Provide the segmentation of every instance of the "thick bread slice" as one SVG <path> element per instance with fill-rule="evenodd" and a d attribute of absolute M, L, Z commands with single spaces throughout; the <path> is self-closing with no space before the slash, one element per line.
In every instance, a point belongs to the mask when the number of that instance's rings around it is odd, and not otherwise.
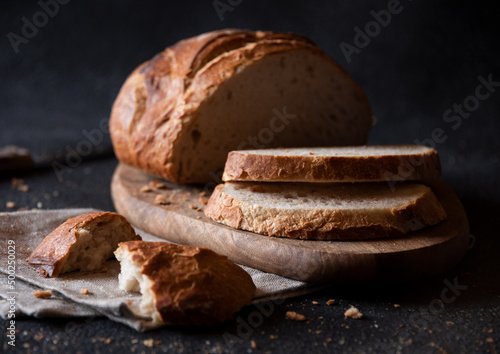
<path fill-rule="evenodd" d="M 119 242 L 141 240 L 129 223 L 122 215 L 109 212 L 95 212 L 74 217 L 69 219 L 44 238 L 41 244 L 35 249 L 26 261 L 45 277 L 55 277 L 60 274 L 77 270 L 86 271 L 93 271 L 102 269 L 105 261 L 113 256 L 113 252 L 117 247 Z"/>
<path fill-rule="evenodd" d="M 418 145 L 378 145 L 372 146 L 333 147 L 315 148 L 291 148 L 248 150 L 233 151 L 228 154 L 223 177 L 223 181 L 270 181 L 293 182 L 356 182 L 379 181 L 394 181 L 428 179 L 436 179 L 441 177 L 441 169 L 439 157 L 437 151 L 429 147 Z"/>
<path fill-rule="evenodd" d="M 366 239 L 404 236 L 407 232 L 416 230 L 438 223 L 446 218 L 446 213 L 429 187 L 414 183 L 402 183 L 391 187 L 386 183 L 337 183 L 331 184 L 227 182 L 216 187 L 205 209 L 205 214 L 214 220 L 229 226 L 271 236 L 278 236 L 303 239 L 340 240 Z"/>
<path fill-rule="evenodd" d="M 249 274 L 232 262 L 225 256 L 216 253 L 207 248 L 202 248 L 159 242 L 132 241 L 120 244 L 115 254 L 121 265 L 121 272 L 119 276 L 119 285 L 121 289 L 128 291 L 140 291 L 142 295 L 141 307 L 142 315 L 152 318 L 154 322 L 159 324 L 192 325 L 201 325 L 212 324 L 228 320 L 245 305 L 250 303 L 256 288 Z"/>
<path fill-rule="evenodd" d="M 366 143 L 371 124 L 370 106 L 363 91 L 348 75 L 319 48 L 306 39 L 293 34 L 236 30 L 222 30 L 208 33 L 182 41 L 170 47 L 136 69 L 125 82 L 113 106 L 110 121 L 110 131 L 116 155 L 119 160 L 145 171 L 179 183 L 198 182 L 212 182 L 219 179 L 217 172 L 222 171 L 229 150 L 284 146 L 357 145 Z"/>

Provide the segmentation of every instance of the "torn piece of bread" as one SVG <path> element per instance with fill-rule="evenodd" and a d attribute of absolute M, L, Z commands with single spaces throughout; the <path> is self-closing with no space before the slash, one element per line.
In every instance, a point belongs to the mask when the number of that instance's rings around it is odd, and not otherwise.
<path fill-rule="evenodd" d="M 223 181 L 266 181 L 297 182 L 359 182 L 434 179 L 440 178 L 441 174 L 440 160 L 437 151 L 429 147 L 418 145 L 375 145 L 369 146 L 299 148 L 264 149 L 254 150 L 243 150 L 233 151 L 228 154 L 223 177 Z"/>
<path fill-rule="evenodd" d="M 240 267 L 232 262 L 225 256 L 216 253 L 207 248 L 202 248 L 159 242 L 132 241 L 121 243 L 115 254 L 121 265 L 121 272 L 119 276 L 119 285 L 121 289 L 128 291 L 140 291 L 142 295 L 141 307 L 142 315 L 146 317 L 151 317 L 154 322 L 179 325 L 207 325 L 222 322 L 229 319 L 245 305 L 250 303 L 256 288 L 249 274 Z"/>
<path fill-rule="evenodd" d="M 124 217 L 118 214 L 109 212 L 95 212 L 74 217 L 69 219 L 44 238 L 42 242 L 32 253 L 27 260 L 29 264 L 46 277 L 55 277 L 60 274 L 77 270 L 84 271 L 93 271 L 100 270 L 107 259 L 113 256 L 113 252 L 117 247 L 119 242 L 141 239 Z"/>
<path fill-rule="evenodd" d="M 227 182 L 216 187 L 205 209 L 205 215 L 216 221 L 232 227 L 267 235 L 303 239 L 344 240 L 367 239 L 404 236 L 408 232 L 424 228 L 438 223 L 446 218 L 446 213 L 431 189 L 421 184 L 406 182 L 391 187 L 388 183 L 334 183 L 328 184 L 292 183 Z"/>
<path fill-rule="evenodd" d="M 202 34 L 176 43 L 140 66 L 128 77 L 114 103 L 110 119 L 110 133 L 117 158 L 146 172 L 180 183 L 198 183 L 213 182 L 213 175 L 222 170 L 229 151 L 238 149 L 287 146 L 348 145 L 365 144 L 372 124 L 370 105 L 363 90 L 353 81 L 351 77 L 317 46 L 303 37 L 289 33 L 280 33 L 227 29 Z"/>

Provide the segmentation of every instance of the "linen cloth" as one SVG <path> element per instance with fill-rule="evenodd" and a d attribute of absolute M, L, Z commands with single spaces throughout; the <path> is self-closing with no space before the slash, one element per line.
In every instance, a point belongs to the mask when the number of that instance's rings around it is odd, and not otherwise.
<path fill-rule="evenodd" d="M 69 218 L 74 216 L 97 211 L 93 209 L 61 209 L 59 210 L 39 210 L 4 213 L 0 213 L 0 270 L 1 274 L 0 297 L 0 316 L 6 320 L 12 301 L 15 305 L 16 317 L 31 316 L 38 318 L 49 317 L 82 317 L 105 316 L 112 320 L 123 323 L 139 331 L 149 330 L 159 326 L 152 323 L 151 319 L 142 317 L 139 313 L 141 294 L 123 291 L 118 286 L 119 262 L 114 259 L 107 260 L 103 272 L 72 272 L 63 274 L 55 278 L 43 278 L 29 266 L 26 260 L 34 249 L 40 244 L 44 237 Z M 243 266 L 241 267 L 251 275 L 257 289 L 253 299 L 254 303 L 296 296 L 319 290 L 325 286 L 310 284 Z M 14 241 L 16 265 L 15 272 L 15 284 L 8 283 L 9 277 L 8 261 L 9 257 L 9 240 Z M 41 299 L 34 296 L 33 292 L 40 289 L 53 291 L 53 295 L 48 299 Z M 137 233 L 146 241 L 166 241 L 137 229 Z M 89 294 L 82 294 L 81 289 L 88 289 Z"/>

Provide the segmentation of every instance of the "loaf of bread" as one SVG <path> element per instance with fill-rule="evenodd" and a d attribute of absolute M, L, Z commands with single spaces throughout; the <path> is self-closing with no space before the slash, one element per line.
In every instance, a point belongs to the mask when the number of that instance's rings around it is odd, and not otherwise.
<path fill-rule="evenodd" d="M 57 228 L 44 239 L 28 258 L 28 263 L 45 277 L 55 277 L 63 273 L 79 270 L 84 271 L 93 271 L 102 269 L 106 260 L 111 257 L 120 242 L 136 240 L 141 240 L 129 223 L 124 217 L 118 214 L 109 212 L 95 212 L 71 218 Z"/>
<path fill-rule="evenodd" d="M 299 183 L 278 183 L 227 182 L 216 187 L 205 209 L 205 215 L 216 221 L 232 227 L 255 232 L 260 234 L 301 239 L 342 240 L 368 239 L 405 236 L 407 232 L 418 230 L 438 223 L 446 218 L 446 213 L 430 188 L 420 184 L 408 182 L 397 184 L 391 187 L 388 183 L 333 183 L 329 184 Z"/>
<path fill-rule="evenodd" d="M 287 148 L 231 151 L 228 155 L 223 177 L 223 181 L 258 181 L 299 182 L 352 182 L 395 181 L 433 179 L 438 179 L 441 175 L 441 169 L 439 157 L 437 151 L 429 147 L 417 145 L 378 145 L 374 146 L 329 147 L 319 148 Z"/>
<path fill-rule="evenodd" d="M 312 42 L 298 35 L 284 33 L 258 32 L 231 29 L 206 33 L 180 42 L 168 48 L 137 68 L 126 80 L 113 106 L 110 121 L 110 133 L 117 158 L 144 171 L 179 183 L 212 182 L 219 179 L 216 172 L 222 171 L 228 152 L 232 150 L 284 146 L 324 146 L 357 145 L 366 143 L 372 122 L 370 107 L 363 90 L 351 79 L 349 75 Z"/>
<path fill-rule="evenodd" d="M 122 290 L 142 292 L 141 309 L 143 316 L 152 318 L 153 322 L 158 324 L 191 325 L 208 325 L 230 320 L 245 305 L 250 303 L 256 288 L 249 274 L 232 262 L 225 256 L 216 253 L 207 248 L 202 248 L 159 242 L 132 241 L 120 244 L 115 254 L 121 265 L 121 272 L 119 276 L 119 285 Z"/>

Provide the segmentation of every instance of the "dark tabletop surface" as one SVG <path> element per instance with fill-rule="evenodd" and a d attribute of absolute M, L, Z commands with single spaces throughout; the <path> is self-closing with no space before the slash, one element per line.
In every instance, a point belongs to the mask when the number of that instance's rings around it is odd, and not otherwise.
<path fill-rule="evenodd" d="M 211 30 L 229 27 L 295 32 L 311 38 L 351 74 L 365 89 L 377 120 L 368 143 L 425 143 L 435 145 L 441 156 L 444 180 L 454 188 L 467 210 L 473 241 L 463 261 L 445 274 L 410 283 L 334 286 L 320 292 L 274 304 L 265 309 L 250 306 L 241 312 L 237 320 L 212 328 L 184 328 L 172 327 L 141 333 L 103 318 L 78 320 L 48 319 L 19 319 L 16 352 L 116 352 L 307 352 L 496 352 L 500 338 L 499 234 L 494 225 L 499 209 L 500 57 L 498 12 L 493 2 L 345 1 L 267 1 L 235 0 L 197 1 L 106 1 L 60 0 L 56 8 L 53 1 L 4 1 L 0 3 L 0 147 L 13 143 L 28 148 L 36 159 L 65 157 L 93 130 L 103 131 L 113 101 L 126 77 L 137 65 L 178 40 Z M 16 209 L 84 207 L 113 210 L 109 189 L 110 179 L 117 164 L 108 134 L 92 145 L 92 153 L 59 177 L 51 167 L 0 177 L 0 211 L 12 211 L 5 206 L 7 201 L 16 202 Z M 25 193 L 11 188 L 11 177 L 22 177 L 31 189 Z M 343 313 L 352 304 L 365 315 L 361 320 L 345 319 Z M 284 318 L 289 309 L 305 315 L 309 322 L 296 322 Z M 0 351 L 13 351 L 2 334 Z M 336 299 L 334 306 L 325 306 L 327 299 Z M 357 31 L 371 34 L 363 41 Z M 378 16 L 383 25 L 374 24 Z M 443 293 L 455 295 L 444 299 Z M 393 11 L 389 20 L 387 8 Z M 35 21 L 39 26 L 26 25 Z"/>

